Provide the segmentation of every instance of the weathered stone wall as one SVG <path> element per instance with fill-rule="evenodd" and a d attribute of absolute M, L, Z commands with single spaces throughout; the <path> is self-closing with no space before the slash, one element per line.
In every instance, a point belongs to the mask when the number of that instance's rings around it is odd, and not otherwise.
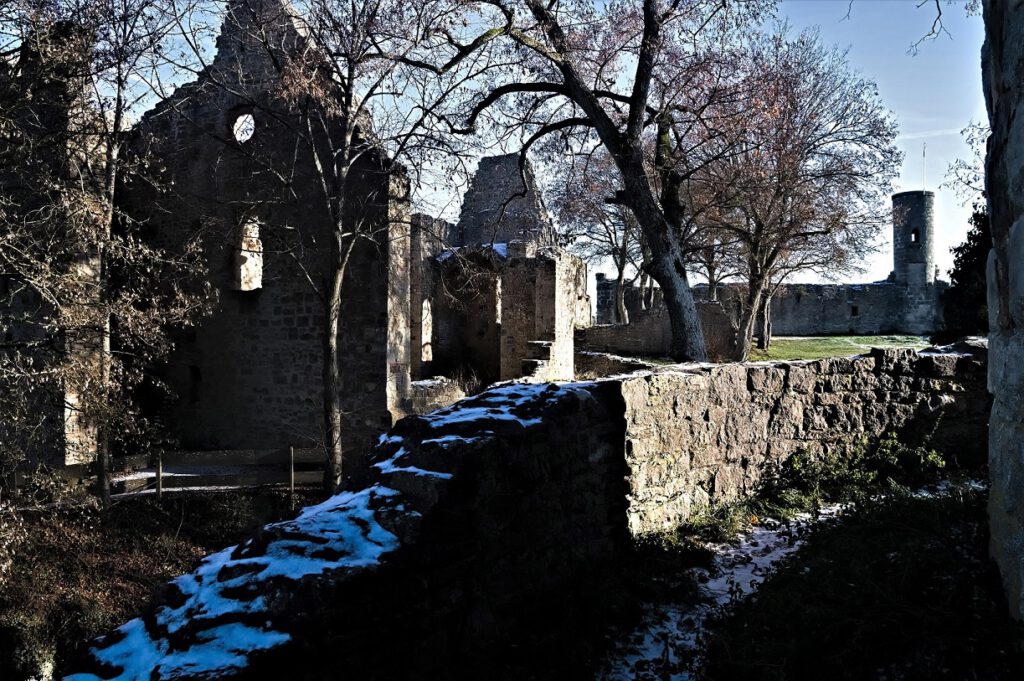
<path fill-rule="evenodd" d="M 410 414 L 425 414 L 448 406 L 466 397 L 465 391 L 457 382 L 452 379 L 441 377 L 412 381 L 406 412 Z"/>
<path fill-rule="evenodd" d="M 575 336 L 577 350 L 627 355 L 631 356 L 668 357 L 671 341 L 671 330 L 667 311 L 663 305 L 649 311 L 641 310 L 631 314 L 630 323 L 623 325 L 602 325 L 585 328 L 577 328 Z M 713 361 L 727 361 L 735 358 L 736 327 L 720 304 L 698 301 L 697 307 L 705 337 L 705 342 L 709 357 Z"/>
<path fill-rule="evenodd" d="M 331 226 L 327 211 L 310 209 L 324 204 L 309 153 L 295 129 L 295 118 L 274 95 L 279 73 L 273 50 L 299 49 L 305 39 L 285 3 L 275 0 L 232 3 L 217 45 L 217 54 L 207 70 L 145 116 L 133 134 L 135 149 L 152 155 L 153 167 L 164 167 L 161 180 L 175 185 L 175 196 L 165 196 L 140 183 L 124 187 L 122 199 L 135 215 L 149 214 L 150 238 L 171 250 L 200 233 L 211 288 L 220 294 L 216 309 L 197 329 L 180 337 L 165 373 L 178 398 L 161 414 L 184 448 L 199 450 L 243 449 L 313 445 L 321 441 L 322 366 L 325 320 L 322 301 L 307 279 L 322 290 L 327 280 L 327 255 Z M 359 449 L 401 415 L 410 380 L 408 199 L 405 179 L 386 172 L 386 158 L 368 152 L 351 172 L 348 222 L 368 226 L 374 240 L 360 239 L 350 261 L 342 296 L 341 348 L 345 445 Z M 238 291 L 236 266 L 240 230 L 254 221 L 258 222 L 263 249 L 261 287 Z M 232 127 L 241 114 L 254 117 L 251 139 L 234 139 Z M 267 26 L 254 23 L 253 12 L 266 12 Z M 287 187 L 269 167 L 292 178 Z"/>
<path fill-rule="evenodd" d="M 579 259 L 564 252 L 548 249 L 530 256 L 522 255 L 521 243 L 514 243 L 499 251 L 491 248 L 465 249 L 458 255 L 445 258 L 435 265 L 438 273 L 433 282 L 433 371 L 451 376 L 469 367 L 483 383 L 529 377 L 535 381 L 572 380 L 574 355 L 573 334 L 579 309 L 589 301 L 577 285 L 585 279 L 585 267 Z"/>
<path fill-rule="evenodd" d="M 926 191 L 910 191 L 893 195 L 893 272 L 888 281 L 863 284 L 794 284 L 783 286 L 772 299 L 770 315 L 773 334 L 781 336 L 804 336 L 853 334 L 866 335 L 886 333 L 931 334 L 942 327 L 940 296 L 948 284 L 936 279 L 934 247 L 934 193 Z M 597 283 L 597 321 L 606 324 L 614 318 L 615 281 L 599 275 Z M 725 284 L 718 287 L 718 297 L 732 318 L 738 322 L 745 286 L 738 284 Z M 629 286 L 623 294 L 631 323 L 646 313 L 638 286 Z M 707 284 L 692 287 L 697 300 L 710 300 Z M 662 305 L 659 290 L 651 305 L 651 310 L 658 310 Z"/>
<path fill-rule="evenodd" d="M 802 362 L 733 364 L 695 369 L 679 368 L 621 381 L 626 408 L 626 457 L 630 472 L 630 528 L 634 533 L 670 528 L 687 518 L 693 506 L 728 500 L 753 492 L 766 471 L 799 450 L 822 451 L 863 437 L 877 438 L 891 431 L 910 443 L 929 436 L 931 446 L 965 457 L 983 458 L 988 409 L 983 349 L 971 348 L 973 354 L 916 352 L 912 350 L 875 350 L 865 356 Z"/>
<path fill-rule="evenodd" d="M 456 245 L 472 246 L 517 241 L 530 242 L 543 247 L 554 247 L 557 242 L 554 230 L 534 180 L 532 169 L 529 164 L 520 172 L 519 153 L 500 156 L 482 158 L 464 198 L 456 233 L 459 240 Z"/>
<path fill-rule="evenodd" d="M 994 397 L 990 429 L 989 468 L 992 481 L 989 502 L 992 555 L 1000 569 L 1012 614 L 1024 619 L 1024 117 L 1019 115 L 1024 109 L 1024 4 L 984 0 L 984 16 L 987 32 L 982 61 L 984 89 L 992 131 L 986 162 L 987 199 L 994 243 L 988 266 L 988 302 L 990 333 L 989 385 Z"/>
<path fill-rule="evenodd" d="M 845 334 L 866 335 L 914 331 L 902 323 L 905 288 L 888 282 L 870 284 L 845 284 L 833 285 L 795 284 L 786 286 L 772 299 L 771 310 L 772 331 L 775 335 L 788 336 L 838 335 Z M 730 299 L 733 289 L 724 287 L 721 294 L 725 300 Z"/>
<path fill-rule="evenodd" d="M 342 494 L 302 512 L 296 520 L 267 526 L 256 538 L 215 555 L 164 590 L 161 601 L 144 616 L 98 642 L 77 668 L 79 681 L 124 675 L 158 679 L 240 678 L 513 679 L 529 678 L 530 653 L 550 645 L 551 658 L 566 669 L 546 676 L 568 678 L 579 669 L 571 646 L 580 643 L 579 630 L 600 621 L 609 568 L 629 546 L 625 510 L 622 403 L 614 383 L 575 385 L 511 385 L 492 390 L 435 413 L 402 420 L 377 446 L 364 490 Z M 245 639 L 223 640 L 234 633 Z"/>
<path fill-rule="evenodd" d="M 454 226 L 443 220 L 419 213 L 411 215 L 409 261 L 410 346 L 411 350 L 410 374 L 414 381 L 433 376 L 433 315 L 436 272 L 433 260 L 449 244 Z"/>
<path fill-rule="evenodd" d="M 502 284 L 498 269 L 500 265 L 495 254 L 480 252 L 465 258 L 450 258 L 439 263 L 433 282 L 433 290 L 429 298 L 432 302 L 432 373 L 438 375 L 457 376 L 471 373 L 485 385 L 499 380 L 501 374 Z"/>

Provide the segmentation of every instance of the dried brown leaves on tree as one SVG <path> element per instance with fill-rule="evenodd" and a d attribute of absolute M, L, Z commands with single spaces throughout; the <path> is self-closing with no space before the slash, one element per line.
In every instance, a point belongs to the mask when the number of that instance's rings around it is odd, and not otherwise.
<path fill-rule="evenodd" d="M 889 217 L 885 204 L 902 156 L 895 146 L 897 131 L 893 115 L 882 105 L 874 84 L 851 71 L 841 50 L 825 46 L 815 32 L 805 32 L 790 38 L 784 25 L 776 34 L 756 37 L 750 40 L 745 57 L 747 102 L 732 153 L 710 166 L 705 179 L 725 195 L 713 217 L 717 228 L 740 244 L 746 282 L 741 328 L 742 356 L 747 357 L 758 314 L 763 315 L 774 291 L 792 273 L 810 271 L 832 277 L 855 270 L 862 257 L 873 249 L 873 241 Z"/>
<path fill-rule="evenodd" d="M 463 120 L 468 129 L 514 129 L 524 137 L 526 148 L 549 136 L 558 136 L 569 149 L 586 150 L 596 145 L 606 148 L 620 174 L 623 190 L 617 199 L 634 214 L 651 254 L 646 269 L 661 285 L 672 328 L 672 355 L 679 359 L 706 359 L 704 340 L 685 269 L 697 219 L 684 188 L 690 176 L 726 151 L 719 143 L 736 110 L 735 51 L 739 38 L 759 22 L 772 5 L 768 2 L 746 2 L 645 0 L 609 2 L 576 1 L 547 3 L 536 0 L 491 0 L 480 4 L 497 12 L 496 22 L 505 21 L 508 50 L 503 81 L 480 96 Z"/>

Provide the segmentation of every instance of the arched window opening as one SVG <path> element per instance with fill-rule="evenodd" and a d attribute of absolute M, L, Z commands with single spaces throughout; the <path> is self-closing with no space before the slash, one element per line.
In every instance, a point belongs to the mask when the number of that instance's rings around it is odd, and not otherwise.
<path fill-rule="evenodd" d="M 260 289 L 262 285 L 263 252 L 259 229 L 259 223 L 253 220 L 249 220 L 240 227 L 238 240 L 235 247 L 234 260 L 234 289 L 238 291 L 252 291 Z"/>
<path fill-rule="evenodd" d="M 858 317 L 859 315 L 859 307 L 856 305 L 852 305 L 851 308 L 851 316 L 854 317 Z"/>
<path fill-rule="evenodd" d="M 253 136 L 255 129 L 255 119 L 251 113 L 241 113 L 234 118 L 231 127 L 232 134 L 235 140 L 240 144 L 249 141 Z"/>

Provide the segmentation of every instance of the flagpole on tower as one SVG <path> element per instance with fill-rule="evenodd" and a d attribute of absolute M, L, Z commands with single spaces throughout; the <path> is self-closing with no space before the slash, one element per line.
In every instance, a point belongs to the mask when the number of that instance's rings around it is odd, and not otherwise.
<path fill-rule="evenodd" d="M 927 191 L 927 172 L 926 155 L 926 151 L 927 143 L 923 142 L 922 160 L 923 168 L 923 189 Z"/>

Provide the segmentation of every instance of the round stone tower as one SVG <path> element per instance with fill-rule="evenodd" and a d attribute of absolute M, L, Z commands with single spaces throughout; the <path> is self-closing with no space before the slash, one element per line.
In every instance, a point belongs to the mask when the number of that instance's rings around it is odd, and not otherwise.
<path fill-rule="evenodd" d="M 934 192 L 919 190 L 899 193 L 892 195 L 893 208 L 894 256 L 894 278 L 897 283 L 913 286 L 920 286 L 934 283 L 935 275 L 934 238 Z"/>

